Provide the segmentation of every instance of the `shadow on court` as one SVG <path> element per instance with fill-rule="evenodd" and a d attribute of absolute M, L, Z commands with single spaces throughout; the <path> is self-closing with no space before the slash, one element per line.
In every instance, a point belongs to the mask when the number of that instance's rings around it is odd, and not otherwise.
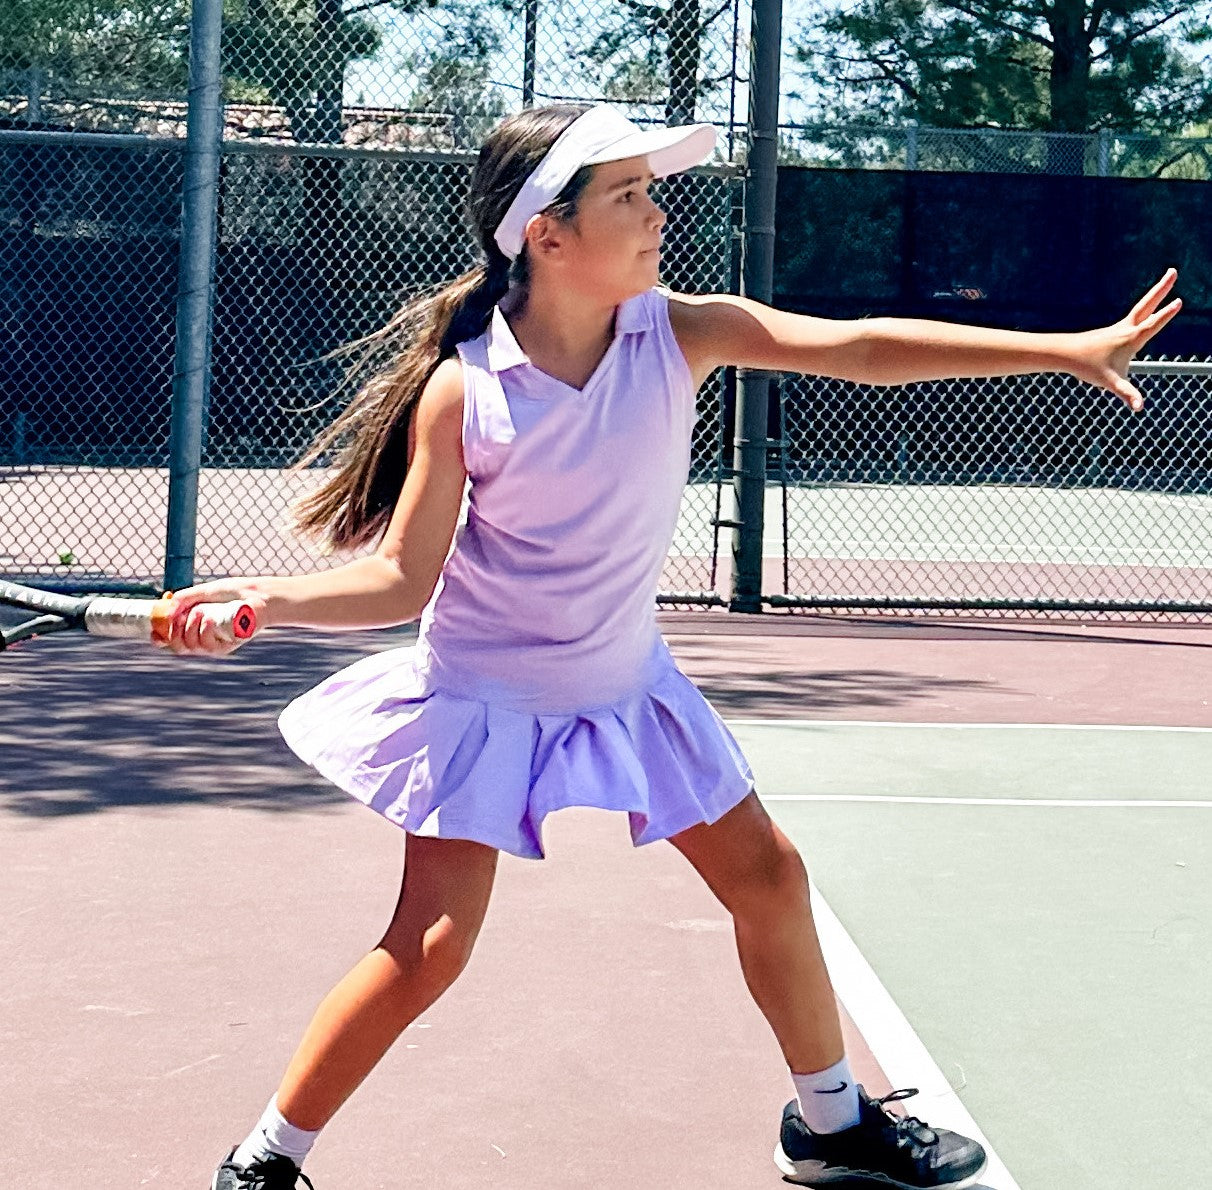
<path fill-rule="evenodd" d="M 774 669 L 758 674 L 739 672 L 712 672 L 709 652 L 684 642 L 679 649 L 680 659 L 703 675 L 699 680 L 701 690 L 722 715 L 744 717 L 759 703 L 767 713 L 792 712 L 805 717 L 840 712 L 907 711 L 940 695 L 968 696 L 993 690 L 995 683 L 952 679 L 878 669 L 834 670 L 812 670 Z"/>
<path fill-rule="evenodd" d="M 86 814 L 119 807 L 212 804 L 280 811 L 346 803 L 348 796 L 316 775 L 289 752 L 276 730 L 276 715 L 290 699 L 356 657 L 411 642 L 411 628 L 392 631 L 336 634 L 277 631 L 225 660 L 182 658 L 157 650 L 66 634 L 20 644 L 0 664 L 0 737 L 5 763 L 0 775 L 0 809 L 33 818 Z M 993 683 L 884 668 L 820 669 L 774 665 L 776 657 L 751 653 L 770 644 L 743 642 L 725 655 L 709 641 L 684 638 L 679 641 L 679 660 L 700 682 L 706 695 L 723 715 L 794 713 L 803 716 L 844 712 L 907 712 L 943 697 L 969 697 L 991 690 Z"/>
<path fill-rule="evenodd" d="M 409 643 L 412 631 L 336 634 L 275 633 L 229 659 L 180 658 L 160 650 L 66 634 L 23 643 L 0 660 L 0 810 L 36 818 L 84 814 L 120 807 L 186 805 L 199 802 L 280 811 L 347 802 L 347 795 L 321 779 L 289 752 L 276 730 L 276 715 L 291 698 L 360 655 Z"/>

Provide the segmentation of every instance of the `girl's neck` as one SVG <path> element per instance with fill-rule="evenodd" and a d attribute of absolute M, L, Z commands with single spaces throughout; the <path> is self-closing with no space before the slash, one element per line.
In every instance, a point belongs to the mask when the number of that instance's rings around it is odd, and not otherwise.
<path fill-rule="evenodd" d="M 593 303 L 580 294 L 537 289 L 533 284 L 527 292 L 512 294 L 501 304 L 514 336 L 528 357 L 544 370 L 565 373 L 590 375 L 613 341 L 616 306 Z"/>

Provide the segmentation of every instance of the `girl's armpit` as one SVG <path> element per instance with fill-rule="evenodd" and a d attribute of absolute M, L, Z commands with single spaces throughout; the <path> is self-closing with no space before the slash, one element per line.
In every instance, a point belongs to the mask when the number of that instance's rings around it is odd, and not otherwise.
<path fill-rule="evenodd" d="M 696 295 L 670 294 L 670 322 L 698 385 L 717 367 L 728 366 L 833 376 L 844 379 L 857 379 L 862 375 L 867 347 L 862 321 L 829 319 L 789 313 L 746 298 L 725 294 Z"/>

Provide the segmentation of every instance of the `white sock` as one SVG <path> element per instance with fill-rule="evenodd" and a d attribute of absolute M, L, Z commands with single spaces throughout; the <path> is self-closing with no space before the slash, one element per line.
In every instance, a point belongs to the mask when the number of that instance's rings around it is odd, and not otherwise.
<path fill-rule="evenodd" d="M 853 1079 L 847 1058 L 843 1056 L 839 1062 L 825 1070 L 807 1074 L 792 1073 L 802 1117 L 810 1130 L 816 1133 L 835 1133 L 857 1124 L 859 1120 L 858 1089 Z"/>
<path fill-rule="evenodd" d="M 320 1130 L 308 1131 L 292 1126 L 279 1112 L 276 1095 L 271 1100 L 259 1122 L 244 1142 L 239 1146 L 232 1160 L 241 1167 L 246 1167 L 258 1160 L 265 1160 L 274 1154 L 284 1155 L 301 1167 L 304 1160 L 314 1144 Z"/>

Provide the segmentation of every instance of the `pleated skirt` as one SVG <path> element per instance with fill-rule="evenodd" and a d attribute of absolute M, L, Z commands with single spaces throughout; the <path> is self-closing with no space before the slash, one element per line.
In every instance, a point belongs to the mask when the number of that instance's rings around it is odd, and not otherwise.
<path fill-rule="evenodd" d="M 405 831 L 424 836 L 470 839 L 524 858 L 543 858 L 543 823 L 548 814 L 565 807 L 592 807 L 628 813 L 635 845 L 667 838 L 696 824 L 713 822 L 745 798 L 754 786 L 751 770 L 739 746 L 714 709 L 670 658 L 643 686 L 609 704 L 553 714 L 530 713 L 433 687 L 419 667 L 415 645 L 371 655 L 336 673 L 286 706 L 278 722 L 289 748 L 329 780 Z"/>

